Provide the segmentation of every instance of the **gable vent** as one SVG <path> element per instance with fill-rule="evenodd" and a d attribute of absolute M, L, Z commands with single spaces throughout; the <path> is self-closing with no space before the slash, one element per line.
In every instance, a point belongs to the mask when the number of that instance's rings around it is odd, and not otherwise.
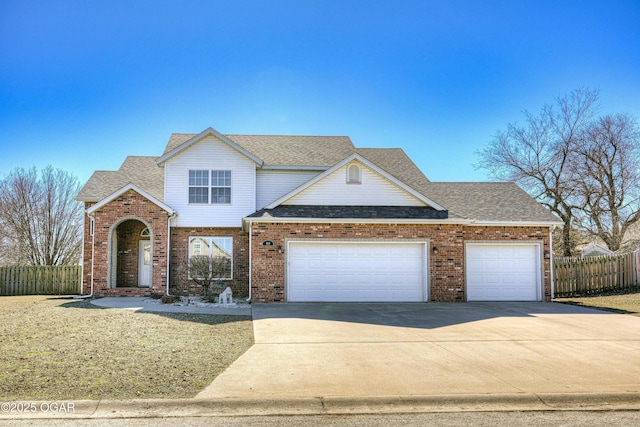
<path fill-rule="evenodd" d="M 358 165 L 354 164 L 351 165 L 347 167 L 347 184 L 361 184 L 361 169 Z"/>

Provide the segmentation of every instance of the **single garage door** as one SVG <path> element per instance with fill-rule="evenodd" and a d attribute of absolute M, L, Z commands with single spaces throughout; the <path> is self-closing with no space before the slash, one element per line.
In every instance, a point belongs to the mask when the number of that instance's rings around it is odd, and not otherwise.
<path fill-rule="evenodd" d="M 536 244 L 466 244 L 466 269 L 467 301 L 536 301 L 541 299 L 540 294 L 541 287 L 540 272 L 540 247 Z"/>
<path fill-rule="evenodd" d="M 425 281 L 425 243 L 390 243 L 316 242 L 290 242 L 288 250 L 288 302 L 418 302 L 425 301 L 426 288 Z"/>

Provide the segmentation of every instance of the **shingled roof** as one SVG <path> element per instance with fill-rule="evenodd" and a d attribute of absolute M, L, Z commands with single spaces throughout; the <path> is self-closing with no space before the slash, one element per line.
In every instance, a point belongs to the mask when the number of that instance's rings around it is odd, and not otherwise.
<path fill-rule="evenodd" d="M 265 217 L 284 218 L 303 218 L 326 219 L 447 219 L 447 211 L 437 210 L 431 207 L 378 206 L 318 206 L 296 205 L 281 205 L 272 209 L 262 209 L 248 216 L 250 218 L 261 218 Z"/>
<path fill-rule="evenodd" d="M 559 219 L 513 182 L 430 182 L 420 187 L 420 191 L 435 202 L 448 209 L 450 217 L 457 217 L 482 222 L 509 222 L 554 223 L 560 224 Z"/>
<path fill-rule="evenodd" d="M 514 183 L 494 182 L 430 182 L 401 148 L 355 148 L 348 136 L 294 136 L 272 135 L 244 135 L 230 134 L 224 136 L 264 162 L 262 167 L 316 167 L 320 169 L 329 169 L 355 152 L 413 189 L 447 210 L 449 220 L 465 220 L 485 222 L 559 223 L 558 219 Z M 118 171 L 96 171 L 78 194 L 77 200 L 88 202 L 98 202 L 128 184 L 135 185 L 160 201 L 164 199 L 164 168 L 155 162 L 160 157 L 142 156 L 131 156 L 126 158 Z M 198 134 L 173 133 L 167 143 L 164 154 L 171 152 Z M 293 209 L 278 211 L 269 210 L 275 217 L 292 215 Z M 418 214 L 403 212 L 393 212 L 394 217 L 405 215 L 413 216 Z M 365 213 L 358 211 L 358 215 L 379 215 L 378 211 Z M 343 209 L 334 215 L 343 216 L 349 209 Z M 313 215 L 307 210 L 299 214 Z"/>
<path fill-rule="evenodd" d="M 343 159 L 354 152 L 355 148 L 352 142 L 348 136 L 300 136 L 278 135 L 251 135 L 228 134 L 223 135 L 263 161 L 265 166 L 291 166 L 314 167 L 329 167 Z M 172 151 L 199 134 L 191 134 L 173 133 L 169 139 L 163 155 Z"/>
<path fill-rule="evenodd" d="M 150 195 L 163 202 L 164 192 L 164 167 L 158 166 L 156 162 L 157 157 L 147 156 L 128 156 L 117 171 L 98 171 L 94 172 L 87 182 L 76 196 L 76 200 L 87 202 L 97 202 L 105 198 L 128 184 L 133 184 L 142 189 Z"/>

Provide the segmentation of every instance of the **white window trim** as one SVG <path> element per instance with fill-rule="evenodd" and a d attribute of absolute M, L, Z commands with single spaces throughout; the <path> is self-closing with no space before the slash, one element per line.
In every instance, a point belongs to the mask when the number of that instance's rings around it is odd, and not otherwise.
<path fill-rule="evenodd" d="M 210 175 L 209 202 L 210 204 L 219 205 L 230 205 L 232 197 L 232 186 L 231 179 L 232 181 L 232 176 L 231 170 L 213 169 L 215 170 L 210 170 Z M 219 203 L 214 203 L 213 200 L 212 193 L 213 189 L 226 189 L 227 187 L 229 190 L 229 202 Z M 229 182 L 230 182 L 228 186 L 224 185 L 213 185 L 213 172 L 229 172 Z"/>
<path fill-rule="evenodd" d="M 189 169 L 187 179 L 187 202 L 191 205 L 213 205 L 217 206 L 224 205 L 231 205 L 233 196 L 232 170 L 228 169 Z M 207 188 L 207 202 L 193 202 L 190 200 L 189 191 L 192 188 Z M 221 188 L 229 188 L 229 202 L 219 203 L 213 202 L 212 191 L 214 189 L 218 189 Z M 190 173 L 195 171 L 207 172 L 207 185 L 190 185 Z M 229 172 L 230 185 L 227 186 L 213 185 L 213 172 Z"/>

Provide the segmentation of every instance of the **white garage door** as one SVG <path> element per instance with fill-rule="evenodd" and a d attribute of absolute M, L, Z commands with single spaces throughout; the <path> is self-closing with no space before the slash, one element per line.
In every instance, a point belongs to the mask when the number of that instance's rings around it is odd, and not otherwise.
<path fill-rule="evenodd" d="M 418 302 L 425 301 L 426 286 L 425 281 L 425 252 L 423 243 L 393 243 L 290 242 L 288 253 L 288 302 Z"/>
<path fill-rule="evenodd" d="M 535 244 L 466 244 L 466 267 L 467 301 L 536 301 L 541 299 L 540 294 L 541 286 L 540 275 L 539 246 Z"/>

